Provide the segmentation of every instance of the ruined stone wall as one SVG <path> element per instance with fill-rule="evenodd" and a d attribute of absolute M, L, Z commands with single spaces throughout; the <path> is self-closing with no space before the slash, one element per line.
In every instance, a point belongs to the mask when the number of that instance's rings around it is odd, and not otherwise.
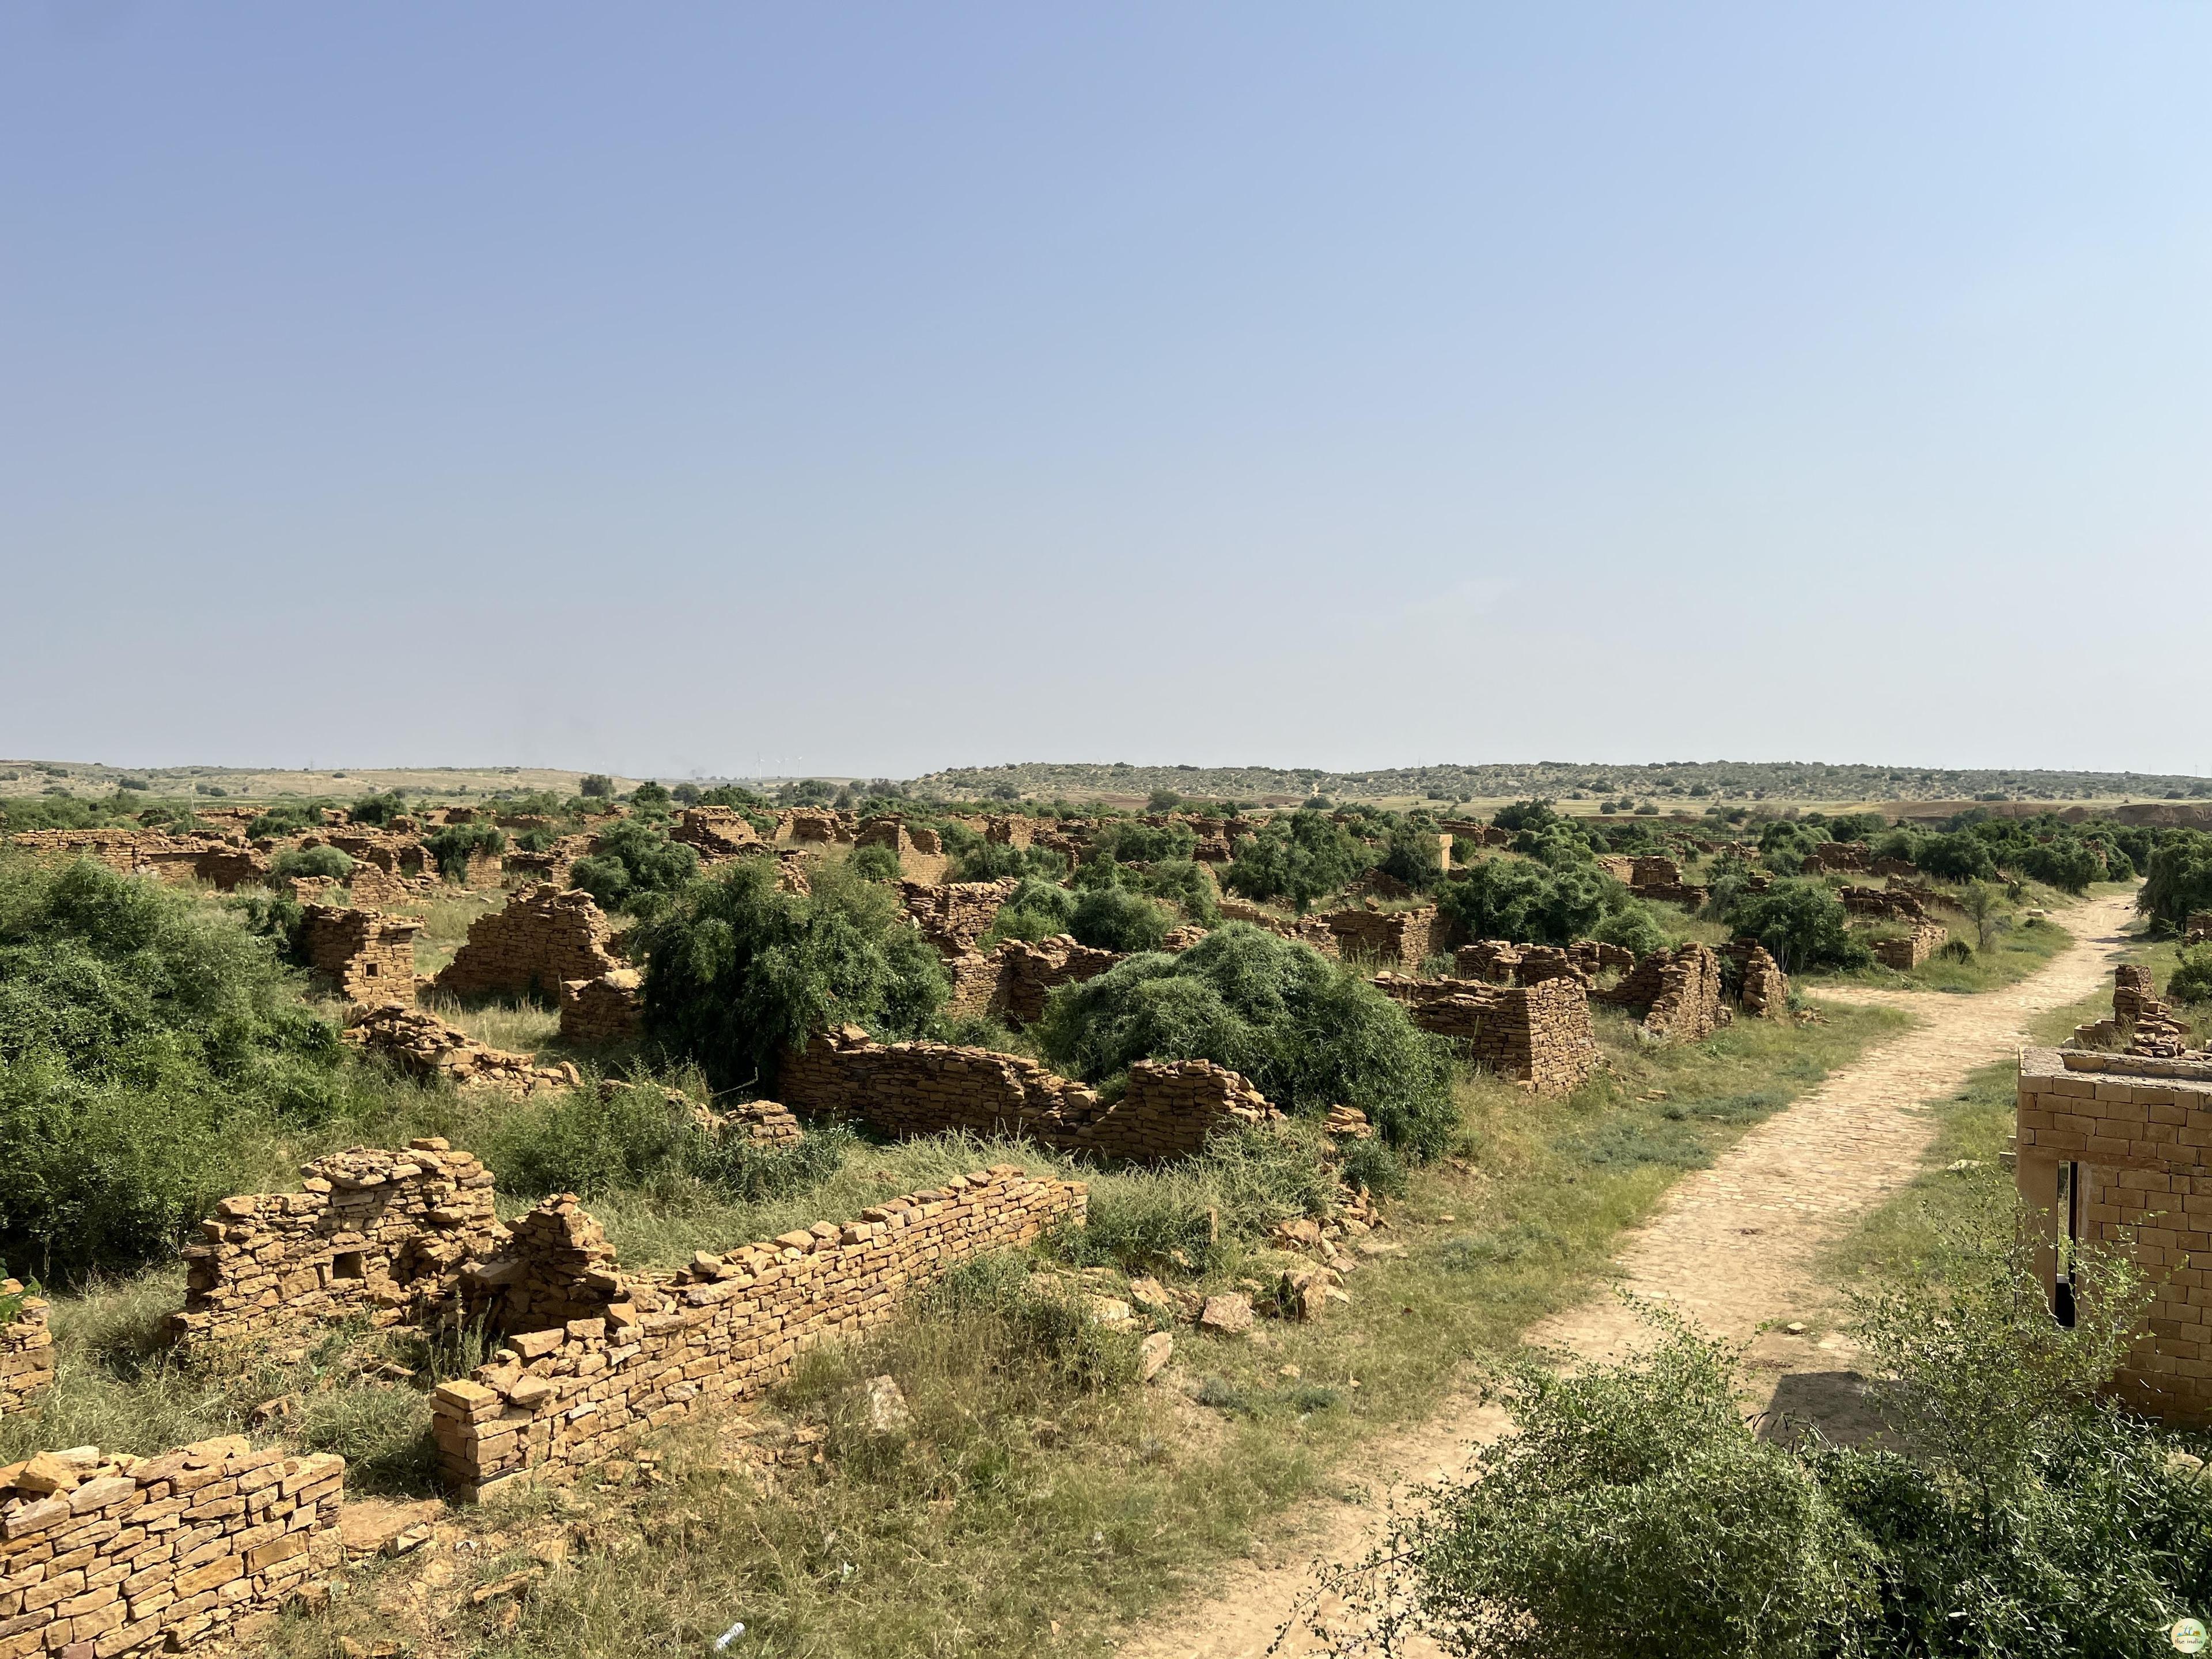
<path fill-rule="evenodd" d="M 570 877 L 576 862 L 593 852 L 597 836 L 580 833 L 560 836 L 550 848 L 535 852 L 512 847 L 502 854 L 502 873 L 508 878 L 519 878 L 532 884 L 548 884 L 565 890 L 572 885 Z"/>
<path fill-rule="evenodd" d="M 438 1139 L 416 1139 L 404 1152 L 358 1147 L 307 1164 L 301 1192 L 226 1198 L 201 1228 L 206 1241 L 182 1250 L 188 1271 L 186 1307 L 167 1321 L 172 1338 L 200 1346 L 273 1340 L 362 1314 L 377 1327 L 432 1319 L 452 1302 L 462 1264 L 489 1251 L 499 1237 L 490 1173 L 473 1157 Z"/>
<path fill-rule="evenodd" d="M 373 910 L 314 903 L 305 906 L 300 945 L 313 970 L 337 988 L 349 1000 L 363 1005 L 411 1004 L 416 996 L 415 939 L 422 924 L 410 917 L 387 915 Z"/>
<path fill-rule="evenodd" d="M 1772 956 L 1754 939 L 1738 939 L 1727 946 L 1727 953 L 1735 965 L 1739 984 L 1738 1000 L 1747 1017 L 1782 1020 L 1788 1017 L 1789 981 Z"/>
<path fill-rule="evenodd" d="M 1909 891 L 1893 888 L 1877 888 L 1858 885 L 1845 885 L 1837 890 L 1837 896 L 1848 914 L 1900 921 L 1919 921 L 1927 919 L 1926 907 L 1919 896 Z"/>
<path fill-rule="evenodd" d="M 562 1214 L 543 1233 L 519 1224 L 516 1237 L 540 1244 L 548 1261 L 524 1254 L 499 1291 L 520 1308 L 539 1306 L 533 1286 L 542 1281 L 565 1296 L 579 1255 L 612 1282 L 595 1311 L 530 1330 L 508 1323 L 510 1359 L 480 1368 L 470 1381 L 445 1383 L 434 1395 L 434 1427 L 445 1475 L 463 1497 L 477 1498 L 495 1484 L 536 1469 L 570 1470 L 610 1456 L 622 1435 L 718 1405 L 756 1398 L 793 1370 L 799 1356 L 825 1340 L 849 1339 L 893 1317 L 901 1297 L 978 1255 L 1027 1244 L 1053 1224 L 1084 1221 L 1086 1188 L 998 1165 L 871 1208 L 850 1223 L 823 1223 L 715 1256 L 702 1255 L 685 1273 L 663 1278 L 621 1278 L 592 1249 L 588 1228 Z M 573 1198 L 551 1200 L 541 1210 L 574 1212 Z"/>
<path fill-rule="evenodd" d="M 1224 897 L 1218 901 L 1219 914 L 1224 921 L 1245 921 L 1306 945 L 1333 958 L 1340 955 L 1338 938 L 1322 918 L 1310 916 L 1293 918 L 1277 917 L 1259 906 L 1240 900 Z"/>
<path fill-rule="evenodd" d="M 542 1067 L 528 1054 L 497 1050 L 478 1042 L 427 1011 L 392 1004 L 356 1010 L 342 1034 L 342 1039 L 422 1080 L 446 1080 L 459 1087 L 484 1086 L 526 1096 L 542 1087 L 575 1086 L 580 1075 L 571 1061 Z"/>
<path fill-rule="evenodd" d="M 2146 1413 L 2185 1422 L 2212 1422 L 2212 1280 L 2197 1266 L 2212 1256 L 2212 1062 L 2029 1048 L 2021 1054 L 2016 1107 L 2016 1181 L 2021 1197 L 2042 1223 L 2038 1267 L 2049 1294 L 2059 1265 L 2056 1243 L 2069 1233 L 2069 1218 L 2057 1202 L 2060 1165 L 2071 1165 L 2080 1194 L 2072 1222 L 2075 1237 L 2130 1256 L 2142 1267 L 2154 1295 L 2141 1340 L 2114 1382 L 2115 1392 Z"/>
<path fill-rule="evenodd" d="M 642 1029 L 641 975 L 633 969 L 615 969 L 594 979 L 566 980 L 561 986 L 559 1036 L 563 1044 L 580 1047 L 606 1046 L 635 1039 Z"/>
<path fill-rule="evenodd" d="M 1061 1152 L 1149 1162 L 1194 1152 L 1214 1130 L 1228 1123 L 1264 1121 L 1273 1110 L 1240 1074 L 1212 1066 L 1212 1081 L 1201 1087 L 1189 1066 L 1211 1066 L 1206 1061 L 1138 1062 L 1120 1101 L 1104 1103 L 1089 1085 L 1060 1077 L 1025 1057 L 933 1043 L 875 1044 L 856 1027 L 817 1035 L 804 1052 L 786 1058 L 778 1085 L 787 1105 L 811 1117 L 861 1121 L 885 1133 L 908 1137 L 956 1131 L 1024 1136 Z"/>
<path fill-rule="evenodd" d="M 606 947 L 612 927 L 589 894 L 580 890 L 563 891 L 545 884 L 519 891 L 502 909 L 471 922 L 465 943 L 434 981 L 440 990 L 459 997 L 537 993 L 555 997 L 564 981 L 596 979 L 623 965 Z"/>
<path fill-rule="evenodd" d="M 671 840 L 692 847 L 704 862 L 709 863 L 736 855 L 744 849 L 761 845 L 762 836 L 736 809 L 724 806 L 704 806 L 685 809 L 670 832 Z"/>
<path fill-rule="evenodd" d="M 1425 980 L 1385 972 L 1374 979 L 1375 987 L 1404 1005 L 1417 1027 L 1452 1042 L 1475 1064 L 1538 1093 L 1568 1093 L 1588 1079 L 1599 1058 L 1589 1010 L 1589 994 L 1577 980 L 1558 976 L 1525 986 L 1503 987 L 1458 979 Z"/>
<path fill-rule="evenodd" d="M 1841 872 L 1870 872 L 1873 861 L 1870 846 L 1863 842 L 1826 842 L 1815 844 L 1807 851 L 1802 863 L 1805 874 L 1815 875 L 1832 871 Z"/>
<path fill-rule="evenodd" d="M 52 1383 L 54 1374 L 52 1340 L 48 1326 L 49 1304 L 45 1299 L 26 1294 L 24 1285 L 15 1279 L 0 1279 L 0 1416 L 21 1409 Z"/>
<path fill-rule="evenodd" d="M 1597 1000 L 1627 1007 L 1645 1009 L 1642 1027 L 1648 1035 L 1664 1041 L 1696 1042 L 1709 1036 L 1728 1019 L 1721 1003 L 1722 981 L 1717 954 L 1708 946 L 1692 941 L 1671 950 L 1661 949 L 1638 958 L 1634 968 L 1614 988 L 1594 993 Z"/>
<path fill-rule="evenodd" d="M 2124 1047 L 2132 1054 L 2179 1058 L 2186 1054 L 2191 1027 L 2176 1018 L 2171 1006 L 2155 995 L 2155 986 L 2149 969 L 2142 964 L 2124 963 L 2116 966 L 2112 1014 L 2106 1018 L 2075 1027 L 2070 1046 Z"/>
<path fill-rule="evenodd" d="M 1908 971 L 1922 964 L 1949 939 L 1948 928 L 1936 922 L 1922 922 L 1905 937 L 1870 941 L 1870 948 L 1879 963 L 1893 969 Z"/>
<path fill-rule="evenodd" d="M 102 1457 L 95 1446 L 41 1455 L 9 1470 L 0 1493 L 0 1659 L 22 1659 L 43 1652 L 91 1659 L 164 1647 L 173 1651 L 250 1630 L 319 1571 L 337 1566 L 342 1553 L 336 1522 L 343 1497 L 344 1460 L 334 1455 L 252 1451 L 243 1437 L 225 1437 L 150 1458 Z"/>
<path fill-rule="evenodd" d="M 1436 950 L 1442 927 L 1435 906 L 1393 912 L 1354 908 L 1329 915 L 1322 919 L 1335 939 L 1340 956 L 1375 961 L 1384 966 L 1416 973 Z"/>
<path fill-rule="evenodd" d="M 1550 978 L 1571 978 L 1588 988 L 1606 970 L 1632 970 L 1635 954 L 1623 946 L 1589 940 L 1577 941 L 1566 947 L 1515 944 L 1502 940 L 1485 940 L 1462 946 L 1455 952 L 1455 971 L 1459 976 L 1498 984 L 1534 984 Z"/>
<path fill-rule="evenodd" d="M 988 1011 L 1014 1027 L 1032 1024 L 1042 1017 L 1049 991 L 1063 984 L 1086 981 L 1105 972 L 1122 958 L 1118 952 L 1081 945 L 1070 937 L 1060 936 L 1035 944 L 1006 939 L 991 956 L 995 977 Z"/>
<path fill-rule="evenodd" d="M 902 880 L 898 884 L 902 904 L 926 939 L 940 951 L 950 955 L 971 946 L 989 929 L 1001 906 L 1019 884 L 1016 878 L 1009 878 L 982 883 L 934 884 Z"/>

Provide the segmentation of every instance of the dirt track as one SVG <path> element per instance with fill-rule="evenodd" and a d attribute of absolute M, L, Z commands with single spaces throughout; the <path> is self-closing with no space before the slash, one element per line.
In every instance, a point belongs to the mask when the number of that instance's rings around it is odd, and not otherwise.
<path fill-rule="evenodd" d="M 2024 981 L 1976 997 L 1848 988 L 1820 996 L 1910 1008 L 1919 1022 L 1748 1133 L 1711 1168 L 1686 1175 L 1646 1225 L 1629 1236 L 1615 1262 L 1620 1287 L 1682 1310 L 1714 1334 L 1748 1340 L 1762 1323 L 1812 1311 L 1822 1299 L 1814 1268 L 1820 1250 L 1917 1172 L 1934 1129 L 1922 1103 L 1957 1091 L 1971 1072 L 2018 1047 L 2033 1015 L 2081 999 L 2106 981 L 2120 927 L 2134 913 L 2131 895 L 2093 901 L 2064 916 L 2076 942 Z M 1355 1559 L 1371 1544 L 1389 1490 L 1455 1474 L 1465 1466 L 1466 1447 L 1498 1433 L 1503 1416 L 1459 1397 L 1425 1424 L 1366 1451 L 1346 1476 L 1365 1501 L 1312 1503 L 1293 1516 L 1271 1554 L 1277 1565 L 1245 1561 L 1224 1569 L 1211 1589 L 1134 1632 L 1121 1647 L 1124 1659 L 1259 1659 L 1313 1582 L 1314 1563 Z M 1530 1342 L 1589 1358 L 1614 1353 L 1635 1329 L 1634 1318 L 1608 1293 L 1529 1331 Z M 1753 1354 L 1778 1373 L 1836 1370 L 1834 1354 L 1770 1336 Z"/>

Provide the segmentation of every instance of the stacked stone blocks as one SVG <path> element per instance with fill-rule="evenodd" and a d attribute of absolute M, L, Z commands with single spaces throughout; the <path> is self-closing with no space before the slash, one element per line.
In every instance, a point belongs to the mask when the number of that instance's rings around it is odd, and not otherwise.
<path fill-rule="evenodd" d="M 22 1409 L 53 1382 L 54 1373 L 52 1339 L 48 1326 L 49 1305 L 44 1298 L 28 1294 L 21 1281 L 9 1278 L 0 1280 L 0 1415 Z"/>

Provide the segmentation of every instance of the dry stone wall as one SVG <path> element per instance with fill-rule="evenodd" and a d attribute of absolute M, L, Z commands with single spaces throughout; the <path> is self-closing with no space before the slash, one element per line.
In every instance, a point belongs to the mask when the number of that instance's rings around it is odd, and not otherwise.
<path fill-rule="evenodd" d="M 54 1374 L 52 1339 L 48 1326 L 49 1304 L 45 1299 L 27 1294 L 25 1286 L 17 1279 L 0 1279 L 0 1416 L 21 1409 L 52 1383 Z"/>
<path fill-rule="evenodd" d="M 538 994 L 556 997 L 565 981 L 597 979 L 624 965 L 607 949 L 612 927 L 589 893 L 578 890 L 562 891 L 548 884 L 531 887 L 515 895 L 501 910 L 482 916 L 471 925 L 466 941 L 434 981 L 439 989 L 457 997 Z"/>
<path fill-rule="evenodd" d="M 1231 1123 L 1261 1123 L 1279 1115 L 1242 1075 L 1205 1061 L 1138 1062 L 1119 1101 L 1105 1103 L 1086 1085 L 1060 1077 L 1025 1057 L 933 1043 L 875 1044 L 857 1027 L 818 1034 L 803 1053 L 787 1057 L 779 1084 L 787 1105 L 811 1117 L 861 1121 L 885 1133 L 908 1136 L 958 1131 L 1024 1136 L 1060 1151 L 1116 1159 L 1156 1161 L 1195 1152 L 1215 1129 Z"/>
<path fill-rule="evenodd" d="M 716 1406 L 756 1399 L 821 1341 L 853 1337 L 893 1317 L 901 1297 L 969 1258 L 1029 1243 L 1051 1224 L 1084 1221 L 1086 1188 L 998 1165 L 868 1209 L 850 1223 L 824 1223 L 716 1255 L 702 1255 L 681 1274 L 653 1278 L 622 1276 L 572 1196 L 551 1200 L 537 1212 L 552 1218 L 542 1227 L 518 1224 L 514 1253 L 485 1268 L 506 1279 L 487 1289 L 510 1336 L 503 1358 L 435 1392 L 434 1426 L 443 1472 L 459 1494 L 471 1498 L 536 1470 L 565 1473 L 609 1456 L 623 1436 Z M 590 1310 L 541 1326 L 539 1308 L 556 1306 Z"/>
<path fill-rule="evenodd" d="M 1322 918 L 1337 942 L 1339 954 L 1347 958 L 1370 960 L 1389 968 L 1418 973 L 1427 958 L 1437 951 L 1441 927 L 1435 906 L 1389 912 L 1352 908 Z"/>
<path fill-rule="evenodd" d="M 1070 936 L 1059 936 L 1033 945 L 1019 940 L 1005 940 L 993 954 L 994 983 L 987 1011 L 1015 1026 L 1029 1025 L 1042 1018 L 1047 995 L 1060 985 L 1086 981 L 1105 972 L 1122 958 L 1118 952 L 1081 945 Z"/>
<path fill-rule="evenodd" d="M 643 1011 L 641 974 L 633 969 L 615 969 L 593 979 L 565 980 L 561 986 L 559 1038 L 565 1044 L 579 1047 L 605 1046 L 633 1040 L 641 1031 Z"/>
<path fill-rule="evenodd" d="M 1726 950 L 1736 969 L 1739 983 L 1739 1002 L 1746 1015 L 1752 1018 L 1781 1019 L 1788 1018 L 1789 981 L 1773 957 L 1754 939 L 1737 939 Z"/>
<path fill-rule="evenodd" d="M 969 949 L 989 929 L 1003 903 L 1018 884 L 1018 879 L 1009 878 L 984 883 L 933 884 L 902 879 L 898 885 L 903 906 L 926 939 L 942 952 L 950 956 Z"/>
<path fill-rule="evenodd" d="M 337 988 L 348 1000 L 366 1006 L 411 1003 L 416 996 L 415 939 L 422 925 L 413 918 L 390 915 L 368 909 L 312 903 L 304 908 L 300 945 L 313 970 Z"/>
<path fill-rule="evenodd" d="M 301 1192 L 226 1198 L 202 1226 L 204 1241 L 183 1250 L 188 1273 L 185 1309 L 168 1319 L 172 1338 L 198 1345 L 258 1342 L 289 1337 L 316 1326 L 365 1314 L 374 1327 L 426 1322 L 451 1305 L 462 1265 L 489 1251 L 501 1235 L 494 1211 L 492 1176 L 471 1153 L 453 1151 L 442 1139 L 422 1139 L 402 1152 L 359 1147 L 307 1164 Z"/>
<path fill-rule="evenodd" d="M 1872 940 L 1869 946 L 1876 959 L 1886 966 L 1906 972 L 1919 966 L 1948 939 L 1948 930 L 1939 923 L 1923 922 L 1916 926 L 1910 933 L 1899 938 Z"/>
<path fill-rule="evenodd" d="M 0 1659 L 54 1652 L 69 1659 L 99 1659 L 161 1647 L 177 1651 L 226 1636 L 244 1636 L 317 1574 L 338 1565 L 344 1461 L 335 1455 L 252 1451 L 242 1436 L 201 1442 L 156 1457 L 102 1456 L 96 1446 L 47 1453 L 0 1471 Z"/>
<path fill-rule="evenodd" d="M 1540 1093 L 1568 1093 L 1587 1080 L 1598 1061 L 1598 1049 L 1589 1010 L 1589 994 L 1579 980 L 1564 975 L 1508 988 L 1459 979 L 1426 980 L 1387 973 L 1374 978 L 1376 987 L 1405 1006 L 1417 1027 L 1456 1044 L 1470 1060 L 1496 1075 Z"/>
<path fill-rule="evenodd" d="M 572 1062 L 542 1067 L 529 1055 L 490 1048 L 426 1011 L 386 1005 L 355 1011 L 341 1037 L 422 1080 L 447 1080 L 458 1087 L 486 1086 L 527 1095 L 543 1087 L 574 1086 L 580 1076 Z"/>
<path fill-rule="evenodd" d="M 1722 979 L 1717 954 L 1703 944 L 1690 942 L 1670 950 L 1663 949 L 1639 957 L 1634 968 L 1615 987 L 1593 994 L 1600 1000 L 1632 1008 L 1644 1007 L 1643 1030 L 1652 1038 L 1674 1042 L 1699 1042 L 1729 1020 L 1721 1001 Z"/>

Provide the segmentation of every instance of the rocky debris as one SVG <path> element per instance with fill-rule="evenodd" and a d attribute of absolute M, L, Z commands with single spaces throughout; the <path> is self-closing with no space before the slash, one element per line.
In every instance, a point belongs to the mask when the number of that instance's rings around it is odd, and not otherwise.
<path fill-rule="evenodd" d="M 1150 1382 L 1166 1366 L 1174 1353 L 1173 1336 L 1164 1331 L 1156 1331 L 1145 1338 L 1139 1345 L 1139 1381 Z"/>
<path fill-rule="evenodd" d="M 396 1065 L 410 1075 L 429 1080 L 443 1079 L 460 1087 L 485 1086 L 526 1095 L 542 1088 L 574 1087 L 580 1082 L 580 1074 L 571 1061 L 542 1067 L 529 1055 L 493 1049 L 426 1011 L 389 1005 L 355 1009 L 343 1034 L 343 1039 Z"/>
<path fill-rule="evenodd" d="M 1333 1139 L 1364 1139 L 1372 1137 L 1376 1132 L 1365 1113 L 1358 1109 L 1339 1103 L 1329 1107 L 1324 1123 L 1325 1133 Z"/>
<path fill-rule="evenodd" d="M 1633 969 L 1613 988 L 1592 992 L 1593 999 L 1644 1012 L 1641 1030 L 1653 1040 L 1683 1042 L 1701 1041 L 1729 1020 L 1722 1001 L 1722 977 L 1718 955 L 1709 946 L 1692 941 L 1674 948 L 1656 951 L 1638 958 Z"/>
<path fill-rule="evenodd" d="M 1727 953 L 1737 971 L 1739 1003 L 1747 1017 L 1781 1020 L 1788 1017 L 1789 981 L 1773 957 L 1754 939 L 1738 939 L 1727 946 Z"/>
<path fill-rule="evenodd" d="M 2189 1057 L 2190 1025 L 2177 1018 L 2170 1005 L 2154 995 L 2154 985 L 2149 969 L 2140 964 L 2125 963 L 2116 966 L 2112 1014 L 2109 1018 L 2075 1028 L 2069 1048 L 2122 1048 L 2133 1054 L 2154 1058 L 2179 1059 Z"/>
<path fill-rule="evenodd" d="M 343 1552 L 349 1560 L 403 1555 L 429 1541 L 434 1528 L 445 1514 L 446 1505 L 435 1498 L 410 1503 L 371 1497 L 347 1502 L 339 1511 L 337 1528 Z"/>
<path fill-rule="evenodd" d="M 896 1379 L 887 1374 L 867 1378 L 864 1383 L 868 1427 L 876 1434 L 902 1433 L 912 1425 L 912 1413 Z"/>
<path fill-rule="evenodd" d="M 243 1632 L 339 1563 L 344 1459 L 327 1453 L 290 1456 L 279 1450 L 254 1451 L 244 1437 L 224 1437 L 149 1458 L 103 1455 L 96 1446 L 46 1455 L 0 1470 L 0 1652 L 14 1657 L 46 1652 L 95 1659 L 161 1647 L 177 1650 Z"/>
<path fill-rule="evenodd" d="M 455 1288 L 465 1265 L 494 1251 L 503 1237 L 495 1214 L 492 1176 L 471 1154 L 453 1150 L 443 1139 L 425 1138 L 399 1152 L 362 1146 L 304 1165 L 301 1192 L 228 1197 L 201 1226 L 204 1240 L 181 1251 L 187 1267 L 186 1307 L 167 1321 L 172 1338 L 201 1346 L 262 1341 L 364 1314 L 374 1327 L 434 1321 L 453 1308 Z"/>
<path fill-rule="evenodd" d="M 1206 1297 L 1198 1319 L 1199 1327 L 1218 1334 L 1238 1335 L 1249 1334 L 1253 1328 L 1255 1317 L 1250 1298 L 1242 1292 L 1230 1291 Z"/>
<path fill-rule="evenodd" d="M 1902 921 L 1919 922 L 1928 920 L 1927 907 L 1917 895 L 1897 887 L 1878 888 L 1848 884 L 1838 890 L 1837 896 L 1847 912 L 1854 915 Z"/>

